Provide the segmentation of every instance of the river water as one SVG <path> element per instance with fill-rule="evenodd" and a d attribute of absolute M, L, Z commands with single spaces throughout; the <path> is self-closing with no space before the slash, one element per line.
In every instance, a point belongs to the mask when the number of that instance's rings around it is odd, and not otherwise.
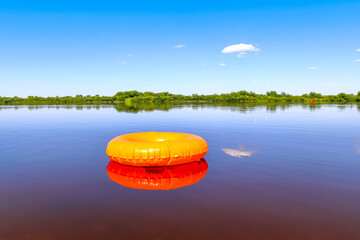
<path fill-rule="evenodd" d="M 0 106 L 0 239 L 188 239 L 238 239 L 255 240 L 360 239 L 360 107 L 356 105 L 217 105 L 149 105 L 139 106 L 117 105 L 90 105 L 86 106 Z M 114 165 L 118 170 L 112 172 L 106 171 L 110 161 L 105 153 L 106 145 L 112 138 L 127 133 L 148 131 L 184 132 L 199 135 L 207 141 L 209 148 L 207 155 L 193 168 L 195 172 L 184 172 L 183 168 L 148 170 L 142 171 L 127 169 L 130 175 L 117 176 L 123 166 Z M 135 179 L 139 173 L 143 179 L 163 179 L 168 190 L 141 190 L 143 182 L 131 185 L 125 183 Z M 182 180 L 181 174 L 190 181 L 175 187 L 174 178 Z"/>

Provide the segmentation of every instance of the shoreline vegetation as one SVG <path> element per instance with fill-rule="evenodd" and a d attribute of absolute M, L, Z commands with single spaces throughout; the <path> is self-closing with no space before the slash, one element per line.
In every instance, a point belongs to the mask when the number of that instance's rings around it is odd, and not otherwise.
<path fill-rule="evenodd" d="M 291 95 L 284 92 L 278 93 L 275 91 L 271 91 L 264 94 L 257 94 L 253 92 L 241 91 L 223 94 L 203 95 L 196 94 L 188 95 L 173 94 L 166 92 L 157 93 L 149 92 L 127 91 L 123 92 L 118 92 L 113 96 L 98 96 L 100 95 L 90 96 L 77 95 L 74 97 L 70 96 L 58 97 L 46 97 L 30 96 L 26 98 L 14 97 L 0 97 L 0 104 L 4 105 L 43 104 L 106 104 L 129 103 L 203 103 L 285 103 L 311 103 L 313 100 L 317 103 L 341 103 L 360 102 L 360 90 L 356 95 L 352 94 L 340 93 L 336 95 L 323 95 L 319 93 L 311 92 L 309 94 L 297 95 Z"/>

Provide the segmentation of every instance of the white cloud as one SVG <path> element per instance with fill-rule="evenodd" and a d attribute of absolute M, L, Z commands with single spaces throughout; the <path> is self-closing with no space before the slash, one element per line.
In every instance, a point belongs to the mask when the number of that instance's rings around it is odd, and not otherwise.
<path fill-rule="evenodd" d="M 186 46 L 182 44 L 181 44 L 177 45 L 175 45 L 174 48 L 182 48 Z"/>
<path fill-rule="evenodd" d="M 221 63 L 218 65 L 222 66 L 226 66 L 226 64 L 225 63 Z"/>
<path fill-rule="evenodd" d="M 261 49 L 257 48 L 251 44 L 247 44 L 241 43 L 240 44 L 232 45 L 229 46 L 224 48 L 222 51 L 222 53 L 232 53 L 239 52 L 241 56 L 243 53 L 251 51 L 253 52 L 260 51 L 260 50 Z"/>
<path fill-rule="evenodd" d="M 356 52 L 360 52 L 360 49 L 357 49 Z"/>
<path fill-rule="evenodd" d="M 318 70 L 319 68 L 320 67 L 311 66 L 313 67 L 309 67 L 306 69 L 313 70 Z"/>
<path fill-rule="evenodd" d="M 124 61 L 122 61 L 121 64 L 128 64 L 128 62 Z"/>
<path fill-rule="evenodd" d="M 246 57 L 244 56 L 248 53 L 246 52 L 239 52 L 237 56 L 239 58 L 241 58 Z"/>
<path fill-rule="evenodd" d="M 355 59 L 354 62 L 360 62 L 360 59 Z"/>

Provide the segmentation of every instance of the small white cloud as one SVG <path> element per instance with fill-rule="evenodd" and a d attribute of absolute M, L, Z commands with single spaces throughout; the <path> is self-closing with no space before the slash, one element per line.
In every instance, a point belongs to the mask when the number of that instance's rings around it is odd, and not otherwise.
<path fill-rule="evenodd" d="M 360 59 L 355 59 L 354 62 L 360 62 Z"/>
<path fill-rule="evenodd" d="M 318 70 L 319 68 L 320 67 L 311 66 L 313 67 L 309 67 L 306 69 L 313 70 Z"/>
<path fill-rule="evenodd" d="M 356 52 L 360 52 L 360 49 L 357 49 Z"/>
<path fill-rule="evenodd" d="M 231 45 L 227 47 L 225 47 L 222 51 L 222 53 L 233 53 L 238 52 L 243 53 L 251 51 L 253 52 L 260 51 L 260 50 L 261 49 L 257 48 L 251 44 L 247 44 L 241 43 L 239 44 Z"/>
<path fill-rule="evenodd" d="M 246 57 L 244 56 L 248 53 L 246 52 L 239 52 L 237 56 L 239 58 L 241 58 Z"/>
<path fill-rule="evenodd" d="M 121 64 L 128 64 L 128 62 L 124 61 L 122 61 Z"/>
<path fill-rule="evenodd" d="M 181 44 L 177 45 L 175 45 L 174 48 L 182 48 L 186 46 L 182 44 Z"/>
<path fill-rule="evenodd" d="M 226 66 L 226 64 L 225 63 L 221 63 L 218 65 L 222 66 Z"/>

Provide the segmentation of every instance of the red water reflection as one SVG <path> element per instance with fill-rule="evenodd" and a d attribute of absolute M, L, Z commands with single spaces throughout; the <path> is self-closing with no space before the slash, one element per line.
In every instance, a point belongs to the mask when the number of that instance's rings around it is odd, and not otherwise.
<path fill-rule="evenodd" d="M 132 167 L 123 165 L 110 161 L 107 167 L 107 172 L 110 179 L 115 182 L 123 186 L 136 189 L 149 190 L 166 190 L 175 189 L 191 185 L 201 180 L 206 174 L 208 169 L 208 165 L 205 159 L 201 159 L 200 161 L 181 165 L 165 167 Z"/>

